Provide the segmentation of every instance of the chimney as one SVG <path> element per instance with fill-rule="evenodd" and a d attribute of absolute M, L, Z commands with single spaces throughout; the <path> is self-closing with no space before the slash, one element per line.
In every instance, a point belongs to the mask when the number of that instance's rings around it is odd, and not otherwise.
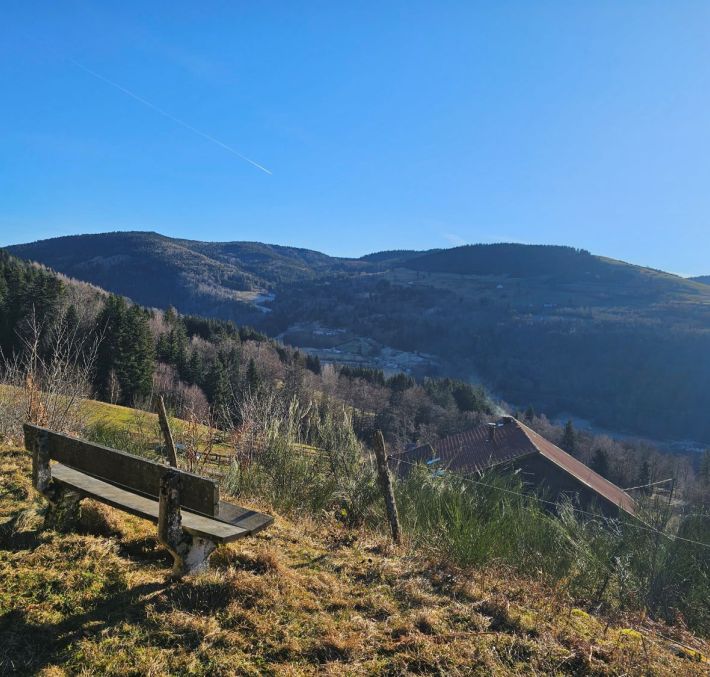
<path fill-rule="evenodd" d="M 495 423 L 488 423 L 487 425 L 488 429 L 488 433 L 487 438 L 488 442 L 495 442 L 495 434 L 497 426 L 497 424 Z"/>

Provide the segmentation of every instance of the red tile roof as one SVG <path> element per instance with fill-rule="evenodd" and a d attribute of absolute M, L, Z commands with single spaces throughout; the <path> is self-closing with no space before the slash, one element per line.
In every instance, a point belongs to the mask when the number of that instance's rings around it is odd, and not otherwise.
<path fill-rule="evenodd" d="M 464 473 L 481 473 L 496 466 L 518 460 L 528 455 L 539 454 L 613 505 L 634 515 L 634 501 L 628 494 L 581 462 L 511 416 L 506 416 L 496 424 L 482 425 L 465 432 L 447 437 L 432 445 L 424 445 L 397 455 L 393 459 L 396 465 L 397 457 L 412 462 L 427 461 L 437 457 L 449 470 Z"/>

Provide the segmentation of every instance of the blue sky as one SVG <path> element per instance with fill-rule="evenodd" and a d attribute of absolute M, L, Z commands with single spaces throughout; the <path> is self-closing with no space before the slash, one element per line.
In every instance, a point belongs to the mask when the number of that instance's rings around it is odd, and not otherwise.
<path fill-rule="evenodd" d="M 683 274 L 710 274 L 710 2 L 640 1 L 551 2 L 235 2 L 7 2 L 0 9 L 0 245 L 66 234 L 115 230 L 156 230 L 167 235 L 208 240 L 256 240 L 307 247 L 339 255 L 359 255 L 380 249 L 445 247 L 463 243 L 502 241 L 569 244 L 614 257 Z"/>

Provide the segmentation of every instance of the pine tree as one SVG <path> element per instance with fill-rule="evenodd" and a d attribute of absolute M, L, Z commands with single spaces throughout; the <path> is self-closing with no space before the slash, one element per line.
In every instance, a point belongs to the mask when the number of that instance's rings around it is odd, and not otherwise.
<path fill-rule="evenodd" d="M 118 344 L 118 353 L 115 360 L 115 368 L 121 388 L 123 403 L 132 404 L 135 398 L 148 396 L 151 392 L 154 367 L 154 348 L 149 326 L 147 313 L 137 306 L 131 306 L 125 314 L 123 323 L 120 329 Z"/>
<path fill-rule="evenodd" d="M 643 488 L 643 493 L 650 494 L 652 489 L 649 485 L 651 484 L 652 480 L 651 466 L 647 458 L 644 458 L 639 469 L 639 473 L 637 477 L 636 486 Z"/>
<path fill-rule="evenodd" d="M 572 421 L 568 420 L 565 426 L 561 442 L 560 444 L 561 448 L 571 454 L 575 453 L 577 449 L 577 436 Z"/>
<path fill-rule="evenodd" d="M 178 319 L 178 315 L 176 309 L 171 305 L 163 312 L 163 318 L 166 324 L 170 326 L 174 326 Z"/>
<path fill-rule="evenodd" d="M 702 482 L 707 485 L 710 485 L 710 449 L 706 449 L 703 453 L 701 457 L 699 476 Z"/>
<path fill-rule="evenodd" d="M 188 338 L 184 325 L 181 321 L 176 320 L 173 328 L 169 334 L 169 360 L 176 368 L 181 378 L 185 377 L 187 370 L 187 358 Z"/>
<path fill-rule="evenodd" d="M 305 362 L 305 367 L 317 375 L 321 374 L 321 365 L 320 360 L 318 356 L 306 355 Z M 294 361 L 298 361 L 298 358 L 300 358 L 300 355 L 297 351 L 294 356 Z"/>
<path fill-rule="evenodd" d="M 71 304 L 67 309 L 64 315 L 63 321 L 65 325 L 70 332 L 74 332 L 78 330 L 80 322 L 79 314 L 74 304 Z"/>
<path fill-rule="evenodd" d="M 609 479 L 610 475 L 610 469 L 608 455 L 603 449 L 599 448 L 595 450 L 590 463 L 590 468 L 606 479 Z"/>
<path fill-rule="evenodd" d="M 246 385 L 250 393 L 256 393 L 259 389 L 261 385 L 261 378 L 258 372 L 254 359 L 250 358 L 247 369 L 246 378 Z"/>
<path fill-rule="evenodd" d="M 163 333 L 159 335 L 156 345 L 156 354 L 158 359 L 163 362 L 170 362 L 170 354 L 171 350 L 169 333 Z"/>
<path fill-rule="evenodd" d="M 205 391 L 220 424 L 228 424 L 230 417 L 230 409 L 231 393 L 227 371 L 221 359 L 218 356 L 212 363 L 205 381 Z"/>
<path fill-rule="evenodd" d="M 240 374 L 241 354 L 238 346 L 232 345 L 229 350 L 221 352 L 221 357 L 227 373 L 228 381 L 232 392 L 238 392 L 240 389 Z"/>
<path fill-rule="evenodd" d="M 535 418 L 535 411 L 531 404 L 526 410 L 525 413 L 525 419 L 529 422 L 533 422 Z"/>
<path fill-rule="evenodd" d="M 186 378 L 187 381 L 192 384 L 203 384 L 205 380 L 204 367 L 200 352 L 194 348 L 190 355 L 187 371 Z"/>
<path fill-rule="evenodd" d="M 109 295 L 106 299 L 96 321 L 96 328 L 97 336 L 100 340 L 97 354 L 95 378 L 95 385 L 101 399 L 106 400 L 115 389 L 111 388 L 109 383 L 110 375 L 115 366 L 119 351 L 120 336 L 123 326 L 127 309 L 125 298 L 115 295 Z"/>

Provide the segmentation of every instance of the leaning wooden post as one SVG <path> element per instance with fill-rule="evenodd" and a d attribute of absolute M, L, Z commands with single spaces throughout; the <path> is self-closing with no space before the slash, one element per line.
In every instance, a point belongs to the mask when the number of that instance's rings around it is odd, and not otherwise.
<path fill-rule="evenodd" d="M 397 544 L 401 544 L 401 531 L 395 497 L 387 460 L 385 444 L 382 432 L 378 430 L 375 432 L 373 442 L 377 463 L 379 479 L 383 491 L 388 518 L 390 525 L 393 541 Z"/>
<path fill-rule="evenodd" d="M 155 407 L 157 410 L 160 426 L 163 436 L 169 463 L 172 467 L 178 468 L 176 450 L 166 411 L 164 401 L 162 396 L 156 396 L 155 401 Z"/>

